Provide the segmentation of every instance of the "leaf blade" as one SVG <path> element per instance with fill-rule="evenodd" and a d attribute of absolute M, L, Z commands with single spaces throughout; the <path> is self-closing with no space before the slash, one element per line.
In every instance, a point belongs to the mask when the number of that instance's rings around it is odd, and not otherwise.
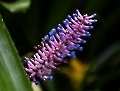
<path fill-rule="evenodd" d="M 3 21 L 2 17 L 0 15 L 0 79 L 1 77 L 0 86 L 0 91 L 32 91 L 32 89 L 29 82 L 28 81 L 27 77 L 23 69 L 22 64 L 22 63 L 19 56 L 18 57 L 18 52 L 17 52 L 13 42 L 12 41 L 12 40 Z"/>

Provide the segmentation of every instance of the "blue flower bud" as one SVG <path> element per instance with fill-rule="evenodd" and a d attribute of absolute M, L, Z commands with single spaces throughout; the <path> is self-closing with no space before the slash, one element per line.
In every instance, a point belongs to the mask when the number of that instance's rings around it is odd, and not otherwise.
<path fill-rule="evenodd" d="M 69 15 L 68 14 L 68 19 L 72 20 L 71 19 L 73 18 Z"/>
<path fill-rule="evenodd" d="M 97 22 L 96 18 L 94 21 L 95 22 Z"/>
<path fill-rule="evenodd" d="M 60 58 L 64 59 L 66 56 L 66 54 L 64 53 L 60 55 Z"/>
<path fill-rule="evenodd" d="M 63 28 L 61 24 L 59 24 L 57 25 L 61 28 Z"/>
<path fill-rule="evenodd" d="M 75 52 L 73 51 L 71 51 L 70 54 L 71 58 L 76 58 Z"/>
<path fill-rule="evenodd" d="M 44 40 L 49 41 L 49 36 L 47 34 L 45 37 L 44 35 Z"/>
<path fill-rule="evenodd" d="M 74 48 L 72 46 L 68 45 L 67 46 L 67 50 L 73 50 Z"/>
<path fill-rule="evenodd" d="M 54 36 L 50 36 L 50 40 L 53 41 L 54 41 Z"/>
<path fill-rule="evenodd" d="M 97 14 L 95 13 L 93 14 L 94 18 Z"/>
<path fill-rule="evenodd" d="M 77 14 L 79 11 L 77 8 L 76 10 Z"/>
<path fill-rule="evenodd" d="M 89 37 L 92 35 L 88 32 L 85 32 L 86 36 Z"/>
<path fill-rule="evenodd" d="M 33 82 L 37 85 L 39 85 L 41 83 L 38 81 Z"/>
<path fill-rule="evenodd" d="M 62 22 L 66 25 L 68 25 L 68 22 L 65 20 Z"/>
<path fill-rule="evenodd" d="M 46 80 L 52 81 L 53 80 L 53 76 L 43 76 L 47 79 Z"/>
<path fill-rule="evenodd" d="M 62 28 L 58 27 L 57 26 L 57 30 L 60 32 L 62 32 Z"/>
<path fill-rule="evenodd" d="M 76 49 L 80 51 L 84 50 L 83 49 L 83 47 L 80 47 L 80 44 L 75 44 Z"/>
<path fill-rule="evenodd" d="M 82 43 L 86 43 L 86 41 L 82 39 L 81 42 Z"/>
<path fill-rule="evenodd" d="M 89 26 L 89 29 L 93 29 L 94 27 L 93 26 Z"/>

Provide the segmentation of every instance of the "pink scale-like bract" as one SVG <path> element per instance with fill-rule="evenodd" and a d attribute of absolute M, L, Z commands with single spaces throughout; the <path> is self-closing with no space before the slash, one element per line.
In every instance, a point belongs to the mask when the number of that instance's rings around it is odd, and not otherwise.
<path fill-rule="evenodd" d="M 25 67 L 25 70 L 29 76 L 30 80 L 36 84 L 40 84 L 39 83 L 36 78 L 39 78 L 45 81 L 47 80 L 51 80 L 53 79 L 52 74 L 52 70 L 50 69 L 55 69 L 60 70 L 56 66 L 64 62 L 64 63 L 68 63 L 67 62 L 66 56 L 67 57 L 75 58 L 76 57 L 75 52 L 74 50 L 78 50 L 82 51 L 83 49 L 84 48 L 79 45 L 82 43 L 86 43 L 86 41 L 81 38 L 84 37 L 90 37 L 91 35 L 88 31 L 88 30 L 93 29 L 92 23 L 97 22 L 97 20 L 95 19 L 91 19 L 93 18 L 97 15 L 95 14 L 89 16 L 86 14 L 82 16 L 79 11 L 80 10 L 76 10 L 76 14 L 75 12 L 72 16 L 68 15 L 68 19 L 66 19 L 63 21 L 64 27 L 60 24 L 59 23 L 57 29 L 53 28 L 49 33 L 50 34 L 43 37 L 45 38 L 42 38 L 42 43 L 34 48 L 38 51 L 32 56 L 34 57 L 27 58 L 29 57 L 25 57 L 25 61 L 27 65 L 27 67 Z"/>

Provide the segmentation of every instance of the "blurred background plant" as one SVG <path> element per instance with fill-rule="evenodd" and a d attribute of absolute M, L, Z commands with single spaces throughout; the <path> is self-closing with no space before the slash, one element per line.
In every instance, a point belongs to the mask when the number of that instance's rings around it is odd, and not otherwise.
<path fill-rule="evenodd" d="M 119 24 L 120 18 L 120 1 L 118 0 L 1 0 L 0 3 L 0 12 L 8 29 L 17 49 L 19 53 L 20 57 L 22 57 L 26 55 L 26 54 L 30 55 L 33 51 L 33 46 L 39 44 L 41 40 L 42 37 L 49 32 L 52 28 L 56 28 L 58 23 L 62 23 L 62 21 L 66 18 L 68 14 L 71 14 L 75 12 L 75 9 L 79 9 L 82 15 L 83 14 L 90 14 L 97 13 L 97 18 L 98 22 L 93 26 L 95 27 L 91 32 L 92 36 L 89 38 L 84 38 L 87 40 L 87 44 L 83 45 L 84 50 L 81 52 L 76 51 L 77 53 L 77 58 L 75 59 L 69 59 L 69 63 L 68 64 L 64 64 L 60 65 L 61 71 L 54 71 L 53 73 L 54 78 L 53 81 L 44 83 L 45 82 L 41 82 L 40 84 L 42 91 L 120 91 L 120 34 L 119 30 L 120 30 Z"/>

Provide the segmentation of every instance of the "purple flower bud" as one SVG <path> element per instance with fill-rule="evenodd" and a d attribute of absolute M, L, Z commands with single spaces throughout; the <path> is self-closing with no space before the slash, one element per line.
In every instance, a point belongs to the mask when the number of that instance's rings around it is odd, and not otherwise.
<path fill-rule="evenodd" d="M 58 70 L 60 69 L 56 66 L 59 64 L 63 63 L 67 63 L 66 58 L 70 57 L 72 58 L 76 58 L 75 51 L 76 50 L 82 51 L 83 49 L 84 48 L 79 45 L 82 43 L 86 43 L 86 41 L 81 38 L 84 37 L 90 37 L 91 35 L 88 31 L 88 30 L 93 29 L 92 23 L 97 22 L 97 20 L 95 19 L 91 19 L 93 18 L 97 15 L 95 14 L 89 16 L 86 14 L 82 16 L 79 11 L 77 8 L 76 13 L 75 12 L 72 16 L 68 15 L 68 19 L 66 19 L 63 21 L 64 27 L 60 24 L 58 24 L 57 31 L 54 27 L 49 33 L 49 35 L 45 35 L 43 39 L 42 37 L 42 41 L 41 44 L 34 48 L 38 51 L 33 55 L 34 56 L 29 58 L 25 57 L 25 62 L 27 66 L 26 68 L 25 66 L 25 71 L 28 73 L 30 80 L 36 84 L 36 85 L 40 83 L 37 80 L 38 77 L 44 81 L 48 80 L 52 81 L 53 77 L 52 76 L 52 69 L 54 69 Z"/>

